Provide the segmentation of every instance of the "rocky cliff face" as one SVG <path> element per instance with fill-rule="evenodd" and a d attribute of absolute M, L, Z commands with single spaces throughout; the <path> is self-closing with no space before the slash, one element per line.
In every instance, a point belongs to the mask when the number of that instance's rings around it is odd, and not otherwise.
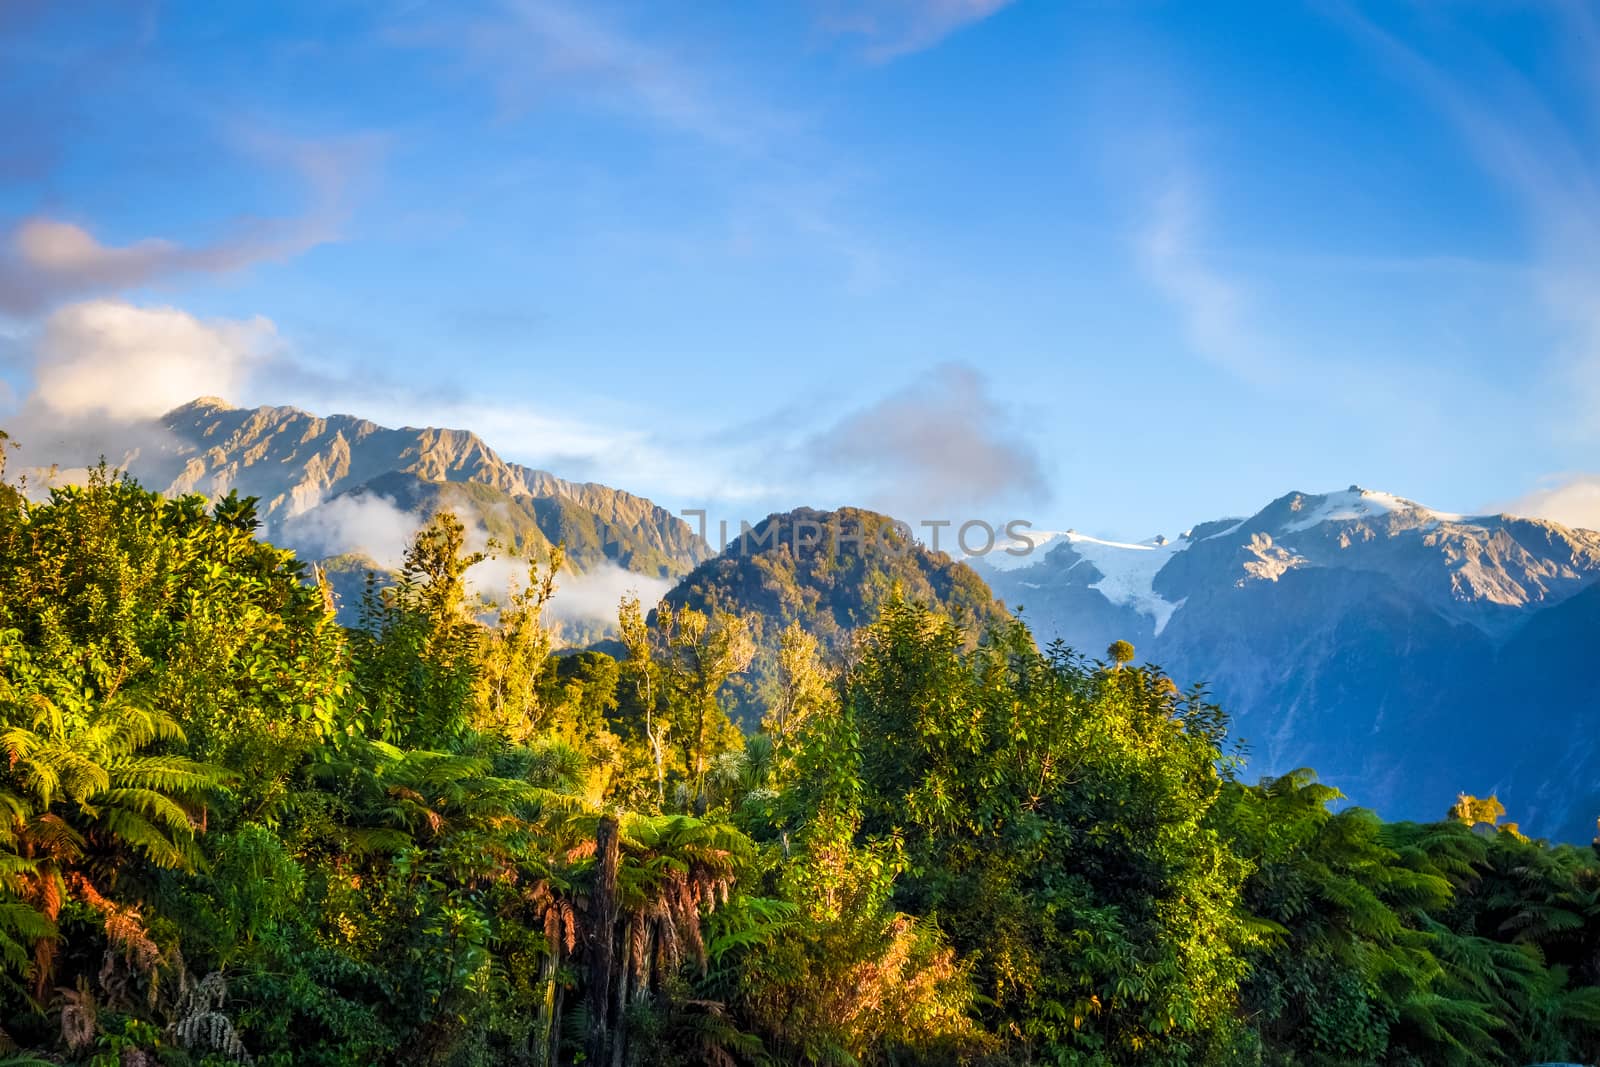
<path fill-rule="evenodd" d="M 1009 604 L 1020 605 L 1042 643 L 1058 637 L 1094 655 L 1120 637 L 1185 682 L 1205 681 L 1234 718 L 1236 735 L 1249 746 L 1253 775 L 1311 766 L 1353 798 L 1392 817 L 1437 817 L 1458 793 L 1498 791 L 1515 818 L 1534 831 L 1587 841 L 1600 814 L 1600 757 L 1590 739 L 1600 708 L 1600 533 L 1504 515 L 1470 517 L 1440 513 L 1402 499 L 1353 487 L 1337 494 L 1288 493 L 1249 518 L 1209 522 L 1174 541 L 1117 546 L 1072 533 L 1055 537 L 1016 567 L 978 559 L 974 565 Z"/>

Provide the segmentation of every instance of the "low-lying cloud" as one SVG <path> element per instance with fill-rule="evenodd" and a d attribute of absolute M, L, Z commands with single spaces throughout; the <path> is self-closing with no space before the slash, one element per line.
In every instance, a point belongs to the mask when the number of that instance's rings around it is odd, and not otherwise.
<path fill-rule="evenodd" d="M 626 570 L 617 564 L 606 562 L 581 574 L 570 576 L 558 581 L 557 593 L 551 603 L 551 613 L 556 620 L 610 626 L 615 624 L 619 601 L 625 595 L 637 595 L 646 611 L 654 607 L 671 589 L 675 583 L 671 579 L 638 574 Z"/>
<path fill-rule="evenodd" d="M 399 507 L 393 500 L 376 494 L 357 493 L 336 497 L 282 521 L 271 534 L 273 538 L 307 558 L 320 559 L 351 554 L 364 556 L 382 569 L 394 572 L 401 567 L 406 550 L 423 522 L 423 517 Z"/>
<path fill-rule="evenodd" d="M 403 566 L 405 553 L 427 516 L 401 508 L 394 500 L 377 494 L 357 493 L 333 498 L 280 522 L 270 536 L 309 560 L 345 555 L 363 556 L 382 571 L 395 573 Z M 672 579 L 636 574 L 608 561 L 580 573 L 566 572 L 557 577 L 557 591 L 547 610 L 552 622 L 607 628 L 615 623 L 618 601 L 626 594 L 636 594 L 647 608 L 654 606 L 673 586 Z M 514 591 L 528 587 L 529 562 L 514 556 L 493 553 L 467 571 L 468 590 L 487 601 L 500 605 Z M 479 515 L 458 510 L 458 516 L 467 528 L 467 550 L 486 551 L 490 545 L 487 531 Z"/>

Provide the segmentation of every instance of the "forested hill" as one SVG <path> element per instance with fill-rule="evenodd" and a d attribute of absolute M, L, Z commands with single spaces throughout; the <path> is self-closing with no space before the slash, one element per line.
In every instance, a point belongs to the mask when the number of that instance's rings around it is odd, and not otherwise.
<path fill-rule="evenodd" d="M 969 643 L 974 643 L 990 628 L 1010 618 L 984 581 L 969 566 L 923 546 L 890 516 L 846 506 L 832 511 L 803 508 L 772 514 L 728 544 L 720 554 L 697 567 L 667 593 L 662 606 L 745 617 L 755 646 L 750 669 L 732 683 L 737 717 L 747 725 L 760 719 L 760 695 L 776 674 L 783 633 L 795 628 L 814 638 L 825 656 L 836 656 L 847 648 L 855 631 L 875 620 L 883 604 L 895 597 L 929 605 L 957 622 Z"/>
<path fill-rule="evenodd" d="M 775 633 L 796 621 L 830 647 L 839 647 L 853 630 L 874 621 L 882 604 L 892 595 L 932 605 L 960 622 L 973 638 L 1009 616 L 985 583 L 968 565 L 922 545 L 890 516 L 858 508 L 846 507 L 831 511 L 801 508 L 768 516 L 687 575 L 666 596 L 665 603 L 710 611 L 755 613 L 762 628 Z"/>
<path fill-rule="evenodd" d="M 1082 1065 L 1086 1067 L 1485 1067 L 1600 1058 L 1600 860 L 1593 850 L 1528 839 L 1494 798 L 1460 797 L 1438 821 L 1387 824 L 1301 771 L 1256 784 L 1230 753 L 1225 712 L 1115 646 L 1104 664 L 1039 651 L 1022 625 L 1003 621 L 975 645 L 970 622 L 879 587 L 877 564 L 780 547 L 755 553 L 787 580 L 726 583 L 753 604 L 793 589 L 846 589 L 861 600 L 849 657 L 831 663 L 805 631 L 788 626 L 757 730 L 730 730 L 723 683 L 749 666 L 740 615 L 666 604 L 648 620 L 635 600 L 618 605 L 627 658 L 554 654 L 544 616 L 562 594 L 542 568 L 491 616 L 471 592 L 465 527 L 445 512 L 414 536 L 394 584 L 367 602 L 363 629 L 345 630 L 300 560 L 258 537 L 251 500 L 168 499 L 102 476 L 34 503 L 0 484 L 0 1064 L 96 1067 L 591 1065 Z M 921 577 L 945 598 L 986 596 L 961 568 L 912 552 L 887 583 Z"/>

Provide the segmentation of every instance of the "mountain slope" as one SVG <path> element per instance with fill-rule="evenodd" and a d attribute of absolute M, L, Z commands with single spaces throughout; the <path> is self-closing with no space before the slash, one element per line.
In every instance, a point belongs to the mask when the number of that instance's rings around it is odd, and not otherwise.
<path fill-rule="evenodd" d="M 1310 765 L 1354 799 L 1394 817 L 1436 817 L 1459 791 L 1485 793 L 1496 789 L 1525 828 L 1587 841 L 1599 813 L 1600 753 L 1587 751 L 1587 735 L 1600 702 L 1593 657 L 1582 652 L 1600 632 L 1600 534 L 1512 516 L 1467 517 L 1437 512 L 1400 498 L 1353 488 L 1325 495 L 1286 494 L 1249 518 L 1209 522 L 1174 541 L 1122 546 L 1069 533 L 1051 539 L 1023 561 L 974 561 L 999 595 L 1018 605 L 1042 642 L 1059 638 L 1094 655 L 1118 637 L 1134 641 L 1141 655 L 1186 682 L 1205 681 L 1234 718 L 1235 734 L 1250 745 L 1252 773 L 1277 773 Z"/>

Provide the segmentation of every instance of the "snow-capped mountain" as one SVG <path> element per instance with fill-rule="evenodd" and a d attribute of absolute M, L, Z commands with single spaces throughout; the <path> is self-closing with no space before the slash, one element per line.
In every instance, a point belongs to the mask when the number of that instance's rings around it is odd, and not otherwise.
<path fill-rule="evenodd" d="M 1270 774 L 1310 765 L 1355 800 L 1393 817 L 1437 817 L 1459 792 L 1499 792 L 1516 819 L 1539 832 L 1587 841 L 1600 814 L 1600 749 L 1590 741 L 1600 708 L 1600 659 L 1590 650 L 1600 637 L 1600 533 L 1507 515 L 1461 516 L 1354 486 L 1338 493 L 1285 495 L 1251 517 L 1210 521 L 1175 538 L 1129 545 L 1070 532 L 1042 538 L 1026 557 L 989 555 L 970 561 L 1013 609 L 1019 609 L 1043 644 L 1057 639 L 1093 655 L 1117 638 L 1134 641 L 1142 660 L 1158 663 L 1186 683 L 1204 681 L 1234 717 L 1235 732 L 1251 749 L 1250 774 Z"/>

